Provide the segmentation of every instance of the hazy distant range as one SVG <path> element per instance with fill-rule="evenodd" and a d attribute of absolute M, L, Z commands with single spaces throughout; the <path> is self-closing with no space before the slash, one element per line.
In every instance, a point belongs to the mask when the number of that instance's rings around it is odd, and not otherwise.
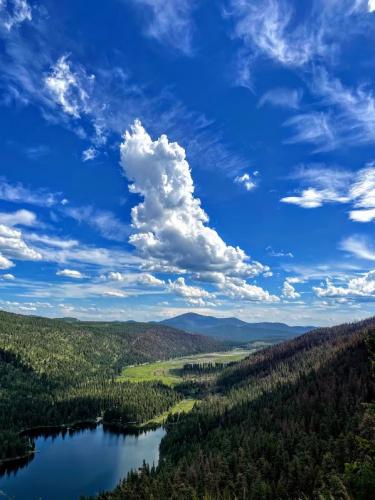
<path fill-rule="evenodd" d="M 314 326 L 290 326 L 284 323 L 270 322 L 262 322 L 254 323 L 246 322 L 234 317 L 224 318 L 220 318 L 192 313 L 187 313 L 172 318 L 161 321 L 160 323 L 193 333 L 199 333 L 211 337 L 224 340 L 231 340 L 237 342 L 252 342 L 257 341 L 273 343 L 300 335 L 309 331 L 315 328 Z"/>

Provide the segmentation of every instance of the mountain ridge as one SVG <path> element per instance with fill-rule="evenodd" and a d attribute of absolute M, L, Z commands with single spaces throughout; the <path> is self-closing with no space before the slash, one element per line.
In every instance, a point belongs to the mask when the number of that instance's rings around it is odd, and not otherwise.
<path fill-rule="evenodd" d="M 192 333 L 198 333 L 210 337 L 214 337 L 223 340 L 229 340 L 241 342 L 261 341 L 274 342 L 287 339 L 297 335 L 303 334 L 316 328 L 313 326 L 291 326 L 284 323 L 276 322 L 246 322 L 235 317 L 220 318 L 213 316 L 200 315 L 200 314 L 190 312 L 160 321 L 159 323 L 186 331 Z"/>

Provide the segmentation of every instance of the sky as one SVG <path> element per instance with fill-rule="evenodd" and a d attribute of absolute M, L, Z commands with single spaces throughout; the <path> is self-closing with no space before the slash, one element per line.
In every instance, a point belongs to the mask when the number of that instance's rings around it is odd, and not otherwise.
<path fill-rule="evenodd" d="M 247 321 L 281 321 L 293 325 L 330 325 L 375 315 L 375 88 L 375 0 L 359 0 L 91 0 L 0 0 L 0 308 L 17 313 L 99 320 L 159 320 L 189 311 L 223 317 L 235 316 Z"/>

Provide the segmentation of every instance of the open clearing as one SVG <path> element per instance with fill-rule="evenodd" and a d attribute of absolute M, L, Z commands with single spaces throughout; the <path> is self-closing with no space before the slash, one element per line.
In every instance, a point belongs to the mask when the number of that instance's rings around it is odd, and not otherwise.
<path fill-rule="evenodd" d="M 180 401 L 175 405 L 167 411 L 153 418 L 141 425 L 141 426 L 147 426 L 153 424 L 163 424 L 169 415 L 180 413 L 187 413 L 191 411 L 194 405 L 198 400 L 190 398 L 192 399 L 184 399 Z"/>
<path fill-rule="evenodd" d="M 252 350 L 238 349 L 234 349 L 229 351 L 208 353 L 194 355 L 172 359 L 168 360 L 125 367 L 118 381 L 140 382 L 151 381 L 159 381 L 167 385 L 172 386 L 182 382 L 183 378 L 178 374 L 177 370 L 182 368 L 186 363 L 197 363 L 201 364 L 214 363 L 227 363 L 241 360 L 256 350 Z"/>

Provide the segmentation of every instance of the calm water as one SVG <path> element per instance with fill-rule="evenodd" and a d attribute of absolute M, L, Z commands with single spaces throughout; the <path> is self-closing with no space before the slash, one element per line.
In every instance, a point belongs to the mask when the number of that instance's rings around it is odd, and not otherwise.
<path fill-rule="evenodd" d="M 159 457 L 159 444 L 165 433 L 165 429 L 161 428 L 143 433 L 138 436 L 118 433 L 105 429 L 100 425 L 93 429 L 87 429 L 72 433 L 61 433 L 50 436 L 36 437 L 35 442 L 38 451 L 30 461 L 17 469 L 10 470 L 0 478 L 0 498 L 14 498 L 18 500 L 70 500 L 79 499 L 80 495 L 94 495 L 104 490 L 113 489 L 124 476 L 132 469 L 136 469 L 141 466 L 144 460 L 149 464 L 157 464 Z"/>

